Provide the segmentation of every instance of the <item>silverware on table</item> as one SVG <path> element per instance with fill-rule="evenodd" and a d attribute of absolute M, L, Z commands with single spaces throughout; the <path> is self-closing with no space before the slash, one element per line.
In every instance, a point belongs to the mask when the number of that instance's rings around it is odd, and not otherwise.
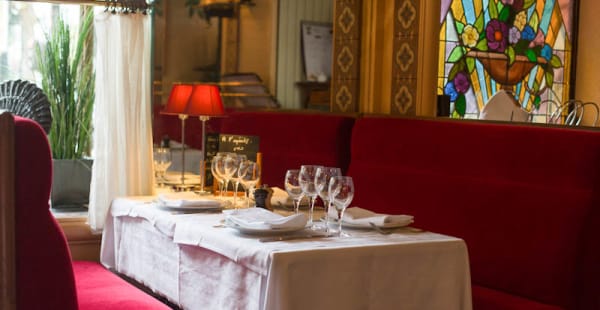
<path fill-rule="evenodd" d="M 337 234 L 307 234 L 303 235 L 289 235 L 281 236 L 267 237 L 259 239 L 260 242 L 272 242 L 280 241 L 295 240 L 302 239 L 323 238 L 327 238 L 337 236 Z"/>

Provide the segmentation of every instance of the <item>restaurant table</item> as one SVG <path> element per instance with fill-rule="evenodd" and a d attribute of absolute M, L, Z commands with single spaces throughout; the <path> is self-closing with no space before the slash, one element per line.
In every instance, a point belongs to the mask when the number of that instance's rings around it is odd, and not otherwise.
<path fill-rule="evenodd" d="M 341 238 L 337 237 L 300 239 L 261 243 L 262 236 L 246 235 L 223 225 L 224 213 L 184 213 L 159 207 L 154 201 L 156 197 L 129 197 L 113 200 L 102 238 L 101 261 L 104 265 L 139 282 L 183 309 L 425 309 L 471 309 L 471 288 L 467 247 L 463 240 L 435 233 L 410 229 L 400 229 L 388 236 L 370 230 L 345 230 L 351 236 Z M 294 233 L 307 234 L 308 230 Z"/>

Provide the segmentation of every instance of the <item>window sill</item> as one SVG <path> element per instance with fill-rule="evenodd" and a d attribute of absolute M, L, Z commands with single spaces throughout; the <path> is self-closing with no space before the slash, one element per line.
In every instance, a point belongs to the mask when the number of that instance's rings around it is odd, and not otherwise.
<path fill-rule="evenodd" d="M 100 253 L 100 247 L 102 236 L 101 234 L 94 234 L 87 222 L 87 212 L 56 212 L 53 210 L 52 212 L 63 231 L 67 239 L 71 254 L 73 260 L 80 260 L 99 261 Z"/>

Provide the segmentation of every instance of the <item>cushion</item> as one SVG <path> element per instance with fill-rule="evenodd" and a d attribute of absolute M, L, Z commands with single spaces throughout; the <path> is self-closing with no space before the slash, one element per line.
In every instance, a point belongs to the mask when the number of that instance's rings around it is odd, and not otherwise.
<path fill-rule="evenodd" d="M 98 263 L 85 261 L 73 261 L 73 268 L 75 275 L 76 285 L 78 297 L 79 309 L 86 310 L 99 310 L 124 309 L 133 310 L 170 309 L 170 308 L 143 292 L 109 271 Z"/>

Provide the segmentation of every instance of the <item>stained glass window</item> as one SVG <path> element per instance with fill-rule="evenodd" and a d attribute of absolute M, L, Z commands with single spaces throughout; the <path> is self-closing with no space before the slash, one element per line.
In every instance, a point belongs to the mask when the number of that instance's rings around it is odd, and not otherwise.
<path fill-rule="evenodd" d="M 438 81 L 438 93 L 450 96 L 452 117 L 476 118 L 488 100 L 501 89 L 509 91 L 523 108 L 533 114 L 533 122 L 546 122 L 558 104 L 568 100 L 572 47 L 573 0 L 442 0 Z"/>

